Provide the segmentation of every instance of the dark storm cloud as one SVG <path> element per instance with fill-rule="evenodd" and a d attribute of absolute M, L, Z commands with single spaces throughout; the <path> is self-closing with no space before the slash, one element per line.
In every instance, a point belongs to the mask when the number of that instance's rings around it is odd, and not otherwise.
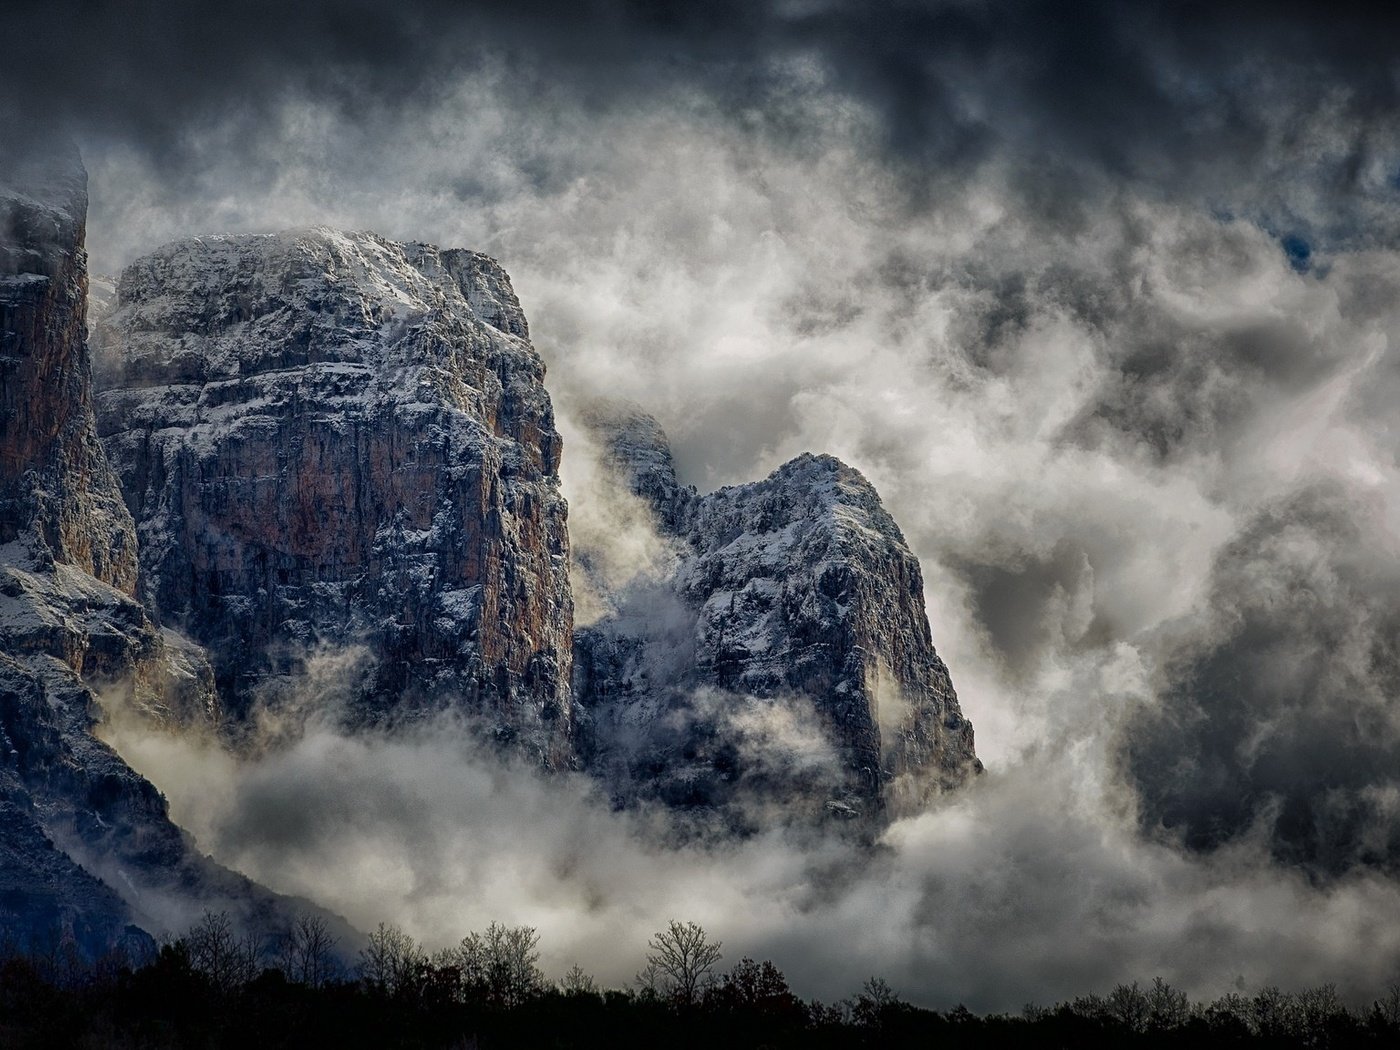
<path fill-rule="evenodd" d="M 1349 491 L 1338 482 L 1319 482 L 1262 511 L 1221 553 L 1214 568 L 1207 627 L 1168 662 L 1168 678 L 1156 705 L 1145 708 L 1131 724 L 1126 737 L 1127 765 L 1141 792 L 1144 819 L 1199 849 L 1212 849 L 1259 828 L 1280 859 L 1332 875 L 1360 863 L 1395 870 L 1400 859 L 1400 715 L 1394 707 L 1400 684 L 1400 554 L 1378 501 Z"/>
<path fill-rule="evenodd" d="M 540 924 L 566 964 L 591 954 L 615 981 L 636 972 L 636 949 L 666 917 L 697 917 L 737 950 L 771 955 L 811 991 L 840 995 L 877 970 L 923 1002 L 1011 1007 L 1160 973 L 1209 994 L 1236 980 L 1380 988 L 1400 956 L 1395 879 L 1394 735 L 1395 529 L 1367 502 L 1396 488 L 1400 257 L 1393 17 L 1299 4 L 595 3 L 476 4 L 32 5 L 6 26 L 32 45 L 5 57 L 3 98 L 80 132 L 94 176 L 89 248 L 101 268 L 177 235 L 322 223 L 481 248 L 503 259 L 522 297 L 562 417 L 597 394 L 640 400 L 671 432 L 685 480 L 703 488 L 760 477 L 799 451 L 832 451 L 870 476 L 923 562 L 935 640 L 950 666 L 989 770 L 977 788 L 891 830 L 889 863 L 865 877 L 820 887 L 809 846 L 763 841 L 722 856 L 669 855 L 565 786 L 503 772 L 451 737 L 352 739 L 314 728 L 247 764 L 137 731 L 122 741 L 207 849 L 277 888 L 307 894 L 369 927 L 386 918 L 437 938 L 498 918 Z M 565 427 L 571 541 L 610 586 L 666 557 L 630 507 L 603 498 L 585 436 Z M 597 597 L 576 577 L 581 610 Z"/>
<path fill-rule="evenodd" d="M 5 13 L 7 48 L 3 99 L 41 124 L 135 139 L 151 150 L 174 151 L 191 129 L 214 121 L 241 128 L 229 151 L 255 150 L 262 117 L 292 95 L 341 106 L 351 119 L 369 120 L 432 96 L 448 79 L 489 59 L 505 61 L 526 93 L 535 85 L 560 85 L 590 106 L 628 107 L 658 91 L 699 89 L 743 122 L 758 122 L 799 142 L 808 116 L 782 102 L 793 86 L 781 63 L 804 58 L 817 61 L 831 90 L 867 105 L 878 122 L 874 138 L 920 177 L 972 165 L 1009 141 L 1025 152 L 1027 192 L 1073 192 L 1085 161 L 1110 173 L 1164 185 L 1202 179 L 1205 191 L 1220 190 L 1222 175 L 1249 174 L 1262 153 L 1305 137 L 1307 118 L 1325 103 L 1344 140 L 1313 176 L 1346 191 L 1364 179 L 1378 127 L 1391 117 L 1397 95 L 1393 45 L 1400 18 L 1349 5 L 1269 4 L 1061 4 L 1049 0 L 859 3 L 840 0 L 713 0 L 703 3 L 608 0 L 455 3 L 445 0 L 204 3 L 60 2 L 11 6 Z"/>
<path fill-rule="evenodd" d="M 1070 637 L 1066 637 L 1064 609 L 1092 602 L 1093 574 L 1086 551 L 1063 537 L 1047 552 L 1014 551 L 1009 553 L 990 551 L 981 563 L 954 563 L 961 576 L 968 581 L 972 605 L 971 614 L 986 628 L 990 641 L 1016 675 L 1026 674 L 1045 651 L 1059 645 L 1079 643 L 1087 638 L 1094 624 L 1091 615 L 1081 615 Z"/>
<path fill-rule="evenodd" d="M 1105 370 L 1102 383 L 1083 415 L 1065 429 L 1066 441 L 1092 443 L 1103 440 L 1127 439 L 1161 459 L 1210 451 L 1225 451 L 1248 435 L 1248 425 L 1282 401 L 1312 391 L 1349 363 L 1348 350 L 1330 341 L 1330 334 L 1308 329 L 1296 317 L 1262 309 L 1228 318 L 1172 316 L 1157 304 L 1136 303 L 1106 326 L 1113 345 L 1112 367 Z M 1215 257 L 1201 260 L 1202 268 L 1221 265 L 1220 256 L 1233 247 L 1238 251 L 1237 267 L 1245 268 L 1255 264 L 1244 249 L 1217 241 L 1199 250 Z"/>

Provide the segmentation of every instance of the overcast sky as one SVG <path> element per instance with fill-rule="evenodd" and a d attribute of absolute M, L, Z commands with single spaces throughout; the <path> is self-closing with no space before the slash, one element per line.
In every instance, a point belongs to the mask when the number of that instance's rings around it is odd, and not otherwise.
<path fill-rule="evenodd" d="M 310 763 L 365 744 L 321 735 L 217 795 L 152 745 L 141 758 L 206 845 L 275 886 L 315 894 L 364 924 L 385 904 L 420 936 L 456 921 L 536 920 L 559 956 L 614 943 L 617 923 L 642 937 L 676 911 L 708 918 L 740 952 L 767 953 L 822 995 L 851 989 L 877 969 L 921 1002 L 1006 1007 L 1163 973 L 1199 992 L 1333 979 L 1359 995 L 1400 974 L 1400 486 L 1397 482 L 1400 308 L 1399 26 L 1345 4 L 1162 4 L 753 2 L 411 3 L 80 4 L 73 0 L 9 12 L 3 98 L 40 128 L 77 136 L 91 172 L 90 260 L 106 273 L 173 237 L 323 223 L 491 252 L 513 274 L 561 416 L 600 393 L 637 400 L 671 433 L 684 479 L 702 489 L 760 477 L 800 451 L 833 452 L 872 479 L 923 563 L 935 642 L 948 663 L 990 773 L 963 799 L 893 829 L 884 869 L 836 877 L 824 848 L 762 843 L 701 863 L 635 850 L 635 882 L 594 871 L 586 887 L 556 861 L 583 848 L 529 785 L 510 789 L 437 741 L 416 765 L 459 772 L 441 799 L 383 747 L 357 767 L 390 797 L 426 798 L 422 834 L 346 818 L 294 789 Z M 414 833 L 408 892 L 389 878 L 324 883 L 324 834 L 272 850 L 255 816 L 272 804 L 367 857 Z M 530 804 L 542 815 L 538 849 L 478 826 Z M 486 838 L 498 847 L 462 882 L 456 848 Z M 469 829 L 448 830 L 462 792 L 487 797 Z M 566 494 L 586 514 L 588 495 L 565 453 Z M 553 873 L 535 891 L 513 874 L 542 864 Z M 620 957 L 598 965 L 612 979 L 640 964 Z M 627 884 L 638 905 L 598 888 Z"/>

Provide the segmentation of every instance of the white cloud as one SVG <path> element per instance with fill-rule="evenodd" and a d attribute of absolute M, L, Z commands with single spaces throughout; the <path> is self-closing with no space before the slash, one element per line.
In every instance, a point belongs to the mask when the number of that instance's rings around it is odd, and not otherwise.
<path fill-rule="evenodd" d="M 756 478 L 802 450 L 834 452 L 871 478 L 924 564 L 935 641 L 949 665 L 991 773 L 963 797 L 889 831 L 890 851 L 853 872 L 836 844 L 759 839 L 713 854 L 662 852 L 634 822 L 588 802 L 582 783 L 503 771 L 454 735 L 348 739 L 324 727 L 245 766 L 154 737 L 120 742 L 216 856 L 279 889 L 306 893 L 364 925 L 391 917 L 425 939 L 448 939 L 494 918 L 538 924 L 557 969 L 577 959 L 611 981 L 628 977 L 648 934 L 672 917 L 700 920 L 738 953 L 771 954 L 809 993 L 842 994 L 876 971 L 922 1002 L 1010 1007 L 1159 973 L 1201 994 L 1231 983 L 1334 981 L 1356 992 L 1374 989 L 1400 961 L 1397 885 L 1380 875 L 1354 872 L 1324 892 L 1273 862 L 1261 837 L 1246 837 L 1203 857 L 1143 836 L 1116 756 L 1126 710 L 1157 703 L 1165 655 L 1209 626 L 1212 574 L 1219 551 L 1265 507 L 1316 476 L 1340 478 L 1382 501 L 1396 534 L 1395 343 L 1400 325 L 1393 289 L 1400 253 L 1317 249 L 1311 273 L 1295 273 L 1274 236 L 1247 217 L 1221 218 L 1207 203 L 1123 185 L 1060 200 L 1009 154 L 939 178 L 916 200 L 869 143 L 860 106 L 814 90 L 803 102 L 821 135 L 794 143 L 739 128 L 701 100 L 674 93 L 600 113 L 545 91 L 523 104 L 498 72 L 473 79 L 412 121 L 352 127 L 325 108 L 289 103 L 280 132 L 251 171 L 232 165 L 216 130 L 193 146 L 210 164 L 188 185 L 167 184 L 136 154 L 113 147 L 90 149 L 94 203 L 89 242 L 99 268 L 177 234 L 325 223 L 484 249 L 503 260 L 524 303 L 563 418 L 594 395 L 629 397 L 654 411 L 673 438 L 683 479 L 702 488 Z M 571 429 L 563 473 L 576 536 L 615 582 L 662 556 L 625 500 L 601 500 L 583 436 Z M 1258 186 L 1241 186 L 1242 202 L 1258 189 L 1259 215 L 1282 208 Z M 1327 212 L 1325 198 L 1284 202 L 1310 214 Z"/>

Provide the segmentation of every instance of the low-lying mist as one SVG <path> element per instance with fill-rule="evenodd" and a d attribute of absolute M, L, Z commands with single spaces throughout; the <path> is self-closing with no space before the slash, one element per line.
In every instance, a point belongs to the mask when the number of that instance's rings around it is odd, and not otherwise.
<path fill-rule="evenodd" d="M 611 810 L 593 782 L 579 774 L 545 775 L 480 743 L 469 722 L 445 715 L 393 730 L 346 732 L 315 716 L 250 758 L 235 758 L 217 742 L 155 732 L 118 717 L 108 725 L 107 740 L 167 794 L 174 816 L 214 857 L 278 891 L 304 896 L 345 916 L 361 930 L 392 921 L 431 947 L 444 947 L 494 920 L 538 927 L 546 972 L 557 978 L 576 963 L 609 985 L 627 985 L 642 964 L 647 938 L 673 917 L 697 921 L 724 944 L 725 958 L 773 958 L 801 994 L 831 998 L 848 995 L 871 975 L 882 975 L 909 1000 L 934 1006 L 1013 1009 L 1159 974 L 1196 994 L 1333 981 L 1352 996 L 1377 994 L 1400 955 L 1400 935 L 1375 919 L 1400 907 L 1400 890 L 1379 875 L 1353 874 L 1321 892 L 1303 876 L 1273 864 L 1263 839 L 1199 858 L 1141 838 L 1128 802 L 1102 781 L 1104 739 L 1066 736 L 1035 749 L 920 816 L 897 821 L 871 850 L 855 847 L 847 835 L 777 830 L 747 839 L 669 846 L 662 815 Z"/>
<path fill-rule="evenodd" d="M 214 117 L 184 134 L 178 170 L 130 140 L 85 143 L 92 176 L 90 247 L 101 270 L 177 235 L 322 223 L 481 249 L 501 259 L 520 295 L 561 417 L 602 395 L 641 402 L 671 433 L 683 482 L 706 488 L 758 478 L 801 451 L 834 453 L 871 479 L 923 565 L 931 627 L 989 770 L 967 789 L 886 830 L 877 849 L 783 832 L 717 845 L 668 849 L 652 815 L 613 812 L 587 779 L 539 776 L 473 744 L 470 727 L 449 721 L 352 736 L 328 718 L 295 721 L 253 758 L 113 722 L 110 739 L 169 796 L 174 814 L 218 858 L 279 890 L 302 893 L 365 927 L 392 920 L 434 946 L 494 920 L 537 925 L 554 975 L 576 962 L 611 984 L 632 978 L 650 935 L 670 918 L 695 919 L 724 941 L 726 958 L 771 956 L 804 995 L 846 995 L 875 972 L 918 1003 L 1013 1009 L 1159 974 L 1199 997 L 1242 986 L 1336 983 L 1348 997 L 1374 995 L 1400 968 L 1399 588 L 1400 454 L 1395 427 L 1400 272 L 1394 110 L 1261 60 L 1255 80 L 1218 69 L 1172 79 L 1170 54 L 1131 67 L 1164 76 L 1150 97 L 1199 133 L 1167 164 L 1155 135 L 1132 135 L 1107 159 L 1058 126 L 1023 118 L 1022 95 L 1002 91 L 1021 61 L 945 66 L 951 136 L 914 166 L 881 150 L 879 100 L 806 51 L 774 56 L 752 105 L 728 105 L 683 82 L 583 103 L 542 71 L 520 76 L 490 60 L 393 112 L 354 116 L 315 94 L 279 94 L 258 125 L 257 150 Z M 581 622 L 607 613 L 607 595 L 668 556 L 637 524 L 637 508 L 600 498 L 589 442 L 565 421 L 564 481 L 574 538 L 592 576 L 577 578 Z M 1235 125 L 1199 121 L 1203 82 L 1227 83 L 1254 133 L 1237 157 Z M 1127 124 L 1157 129 L 1151 106 Z"/>

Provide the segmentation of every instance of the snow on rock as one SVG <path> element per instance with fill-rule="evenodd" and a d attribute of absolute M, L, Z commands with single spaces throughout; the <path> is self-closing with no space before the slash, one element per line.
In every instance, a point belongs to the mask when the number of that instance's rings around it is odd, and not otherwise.
<path fill-rule="evenodd" d="M 683 808 L 716 810 L 740 827 L 761 827 L 775 809 L 870 817 L 917 808 L 982 769 L 946 667 L 932 645 L 919 564 L 873 488 L 859 472 L 829 456 L 800 455 L 764 480 L 700 496 L 678 484 L 664 434 L 654 420 L 626 406 L 595 409 L 590 420 L 621 483 L 653 505 L 659 527 L 676 541 L 678 555 L 671 579 L 615 597 L 616 614 L 576 636 L 575 680 L 587 755 L 621 802 L 652 797 Z"/>
<path fill-rule="evenodd" d="M 86 177 L 75 150 L 52 158 L 0 158 L 0 366 L 0 544 L 36 529 L 52 554 L 129 593 L 134 590 L 137 568 L 134 529 L 94 430 L 84 319 L 87 280 L 84 241 L 87 200 Z"/>
<path fill-rule="evenodd" d="M 559 437 L 524 317 L 504 271 L 485 255 L 317 228 L 275 235 L 210 237 L 171 244 L 128 266 L 117 283 L 117 305 L 98 323 L 99 428 L 137 523 L 147 604 L 209 648 L 222 696 L 236 715 L 278 688 L 293 688 L 309 654 L 329 646 L 366 645 L 376 667 L 356 699 L 363 716 L 375 718 L 447 703 L 485 720 L 495 733 L 554 769 L 572 764 L 570 693 L 572 606 L 567 570 L 566 506 L 558 491 Z"/>
<path fill-rule="evenodd" d="M 96 435 L 84 321 L 87 282 L 84 243 L 87 180 L 75 153 L 32 160 L 20 171 L 0 156 L 0 925 L 21 943 L 65 937 L 94 956 L 113 946 L 150 946 L 150 933 L 169 930 L 172 898 L 194 913 L 202 904 L 271 918 L 282 908 L 278 898 L 207 860 L 168 818 L 165 799 L 95 735 L 109 708 L 122 707 L 163 725 L 213 724 L 220 717 L 211 672 L 201 650 L 174 632 L 160 629 L 137 600 L 138 568 L 134 525 Z"/>

